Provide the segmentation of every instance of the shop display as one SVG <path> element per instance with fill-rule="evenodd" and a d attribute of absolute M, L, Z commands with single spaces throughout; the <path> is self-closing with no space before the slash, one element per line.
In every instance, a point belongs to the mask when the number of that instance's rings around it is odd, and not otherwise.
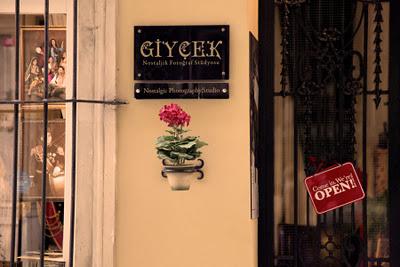
<path fill-rule="evenodd" d="M 22 97 L 26 100 L 42 100 L 45 96 L 45 79 L 47 79 L 49 87 L 48 93 L 50 98 L 57 99 L 65 99 L 67 58 L 66 51 L 66 32 L 65 28 L 50 28 L 49 33 L 49 37 L 50 41 L 48 45 L 48 72 L 45 73 L 45 62 L 44 31 L 40 28 L 21 28 L 21 43 L 23 63 L 22 67 L 23 79 L 21 83 L 22 91 Z"/>
<path fill-rule="evenodd" d="M 19 106 L 17 126 L 15 126 L 14 105 L 1 105 L 0 112 L 0 267 L 10 266 L 11 252 L 12 208 L 12 201 L 13 179 L 16 178 L 17 204 L 15 243 L 15 266 L 39 266 L 41 243 L 41 225 L 45 224 L 45 266 L 64 266 L 63 244 L 64 240 L 64 202 L 65 180 L 65 158 L 66 108 L 64 103 L 49 103 L 47 115 L 47 144 L 44 144 L 44 105 L 40 101 L 45 98 L 45 86 L 46 80 L 48 85 L 48 100 L 64 100 L 66 95 L 67 67 L 66 16 L 62 14 L 50 14 L 48 42 L 45 42 L 45 33 L 43 25 L 43 16 L 31 14 L 20 14 L 20 32 L 19 44 L 15 36 L 15 18 L 10 15 L 1 15 L 2 27 L 0 39 L 0 101 L 13 100 L 17 89 L 19 94 L 19 100 L 23 101 Z M 16 48 L 19 48 L 19 87 L 15 87 L 16 55 Z M 17 173 L 14 172 L 14 146 L 15 136 L 18 146 Z M 42 193 L 43 177 L 46 185 L 46 202 L 44 208 L 42 202 Z M 44 145 L 47 145 L 47 157 L 43 152 Z M 43 176 L 44 162 L 46 166 L 46 172 Z M 41 218 L 44 210 L 45 216 L 45 222 Z M 14 129 L 18 129 L 18 135 L 14 135 Z"/>
<path fill-rule="evenodd" d="M 65 152 L 65 123 L 62 119 L 58 121 L 49 122 L 47 136 L 47 172 L 49 187 L 48 196 L 54 196 L 63 197 L 64 186 Z M 40 185 L 42 177 L 42 171 L 44 158 L 43 157 L 43 136 L 39 134 L 43 131 L 43 123 L 29 123 L 28 127 L 30 132 L 30 136 L 35 140 L 30 140 L 29 144 L 33 144 L 29 154 L 29 174 L 34 177 L 34 184 L 38 188 L 32 189 L 31 194 L 35 195 L 40 192 Z M 39 136 L 40 136 L 40 139 L 35 139 Z"/>

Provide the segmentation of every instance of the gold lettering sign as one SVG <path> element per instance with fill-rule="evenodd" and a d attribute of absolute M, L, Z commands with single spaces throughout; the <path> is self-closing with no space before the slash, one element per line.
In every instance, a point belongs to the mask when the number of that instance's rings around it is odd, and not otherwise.
<path fill-rule="evenodd" d="M 178 54 L 185 59 L 191 56 L 201 58 L 210 58 L 215 57 L 221 60 L 221 55 L 218 47 L 223 44 L 223 40 L 215 41 L 181 41 L 183 42 L 175 41 L 161 41 L 158 39 L 155 41 L 144 41 L 141 46 L 140 50 L 142 57 L 168 57 L 170 58 Z M 167 53 L 163 54 L 162 53 L 163 48 L 166 48 Z"/>
<path fill-rule="evenodd" d="M 135 61 L 134 74 L 136 80 L 225 80 L 229 78 L 229 26 L 225 25 L 219 26 L 135 26 Z"/>

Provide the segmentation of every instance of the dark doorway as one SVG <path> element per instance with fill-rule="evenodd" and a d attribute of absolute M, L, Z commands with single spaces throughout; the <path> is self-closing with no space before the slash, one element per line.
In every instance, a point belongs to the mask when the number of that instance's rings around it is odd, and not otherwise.
<path fill-rule="evenodd" d="M 373 0 L 268 0 L 259 2 L 260 14 L 260 134 L 260 173 L 259 266 L 344 267 L 400 266 L 400 230 L 396 225 L 400 225 L 400 163 L 400 124 L 399 71 L 400 55 L 397 48 L 400 44 L 399 32 L 394 29 L 399 24 L 400 4 L 396 2 Z M 359 171 L 366 196 L 364 200 L 321 215 L 315 213 L 304 186 L 303 179 L 327 167 L 351 161 Z"/>

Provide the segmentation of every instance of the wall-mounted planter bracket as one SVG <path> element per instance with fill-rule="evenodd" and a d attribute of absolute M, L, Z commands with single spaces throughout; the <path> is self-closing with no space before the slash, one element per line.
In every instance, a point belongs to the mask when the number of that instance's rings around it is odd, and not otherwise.
<path fill-rule="evenodd" d="M 167 178 L 167 173 L 192 173 L 196 172 L 199 173 L 199 177 L 196 178 L 201 181 L 204 177 L 204 173 L 202 169 L 204 165 L 204 160 L 200 159 L 197 160 L 197 165 L 191 164 L 189 165 L 179 166 L 168 164 L 169 163 L 165 160 L 162 161 L 163 167 L 162 171 L 161 172 L 162 177 Z"/>

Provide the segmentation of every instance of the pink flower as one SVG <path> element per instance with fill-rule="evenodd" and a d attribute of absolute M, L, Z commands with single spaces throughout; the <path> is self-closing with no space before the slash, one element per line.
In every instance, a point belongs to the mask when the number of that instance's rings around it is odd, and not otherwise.
<path fill-rule="evenodd" d="M 159 115 L 160 119 L 161 120 L 167 123 L 169 127 L 188 126 L 190 122 L 191 117 L 178 105 L 176 104 L 171 104 L 169 105 L 165 105 L 165 106 L 161 108 Z"/>

